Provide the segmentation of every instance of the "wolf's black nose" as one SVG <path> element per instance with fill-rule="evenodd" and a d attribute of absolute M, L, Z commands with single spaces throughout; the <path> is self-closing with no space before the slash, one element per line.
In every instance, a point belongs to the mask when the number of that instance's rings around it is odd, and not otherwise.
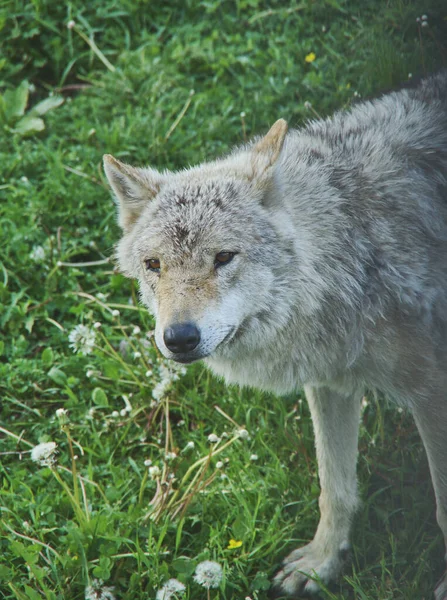
<path fill-rule="evenodd" d="M 181 323 L 179 324 L 175 324 L 165 329 L 163 338 L 166 346 L 172 353 L 185 353 L 193 350 L 200 343 L 200 331 L 193 323 Z"/>

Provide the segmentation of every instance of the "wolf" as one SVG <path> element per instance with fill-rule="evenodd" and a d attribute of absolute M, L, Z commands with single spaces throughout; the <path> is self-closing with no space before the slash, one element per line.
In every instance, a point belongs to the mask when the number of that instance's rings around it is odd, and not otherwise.
<path fill-rule="evenodd" d="M 326 584 L 336 578 L 348 557 L 353 518 L 358 506 L 356 470 L 361 399 L 365 389 L 378 391 L 411 410 L 426 450 L 436 498 L 437 521 L 447 544 L 447 71 L 425 78 L 413 89 L 401 89 L 358 104 L 327 119 L 311 121 L 299 129 L 289 130 L 283 118 L 277 121 L 265 135 L 237 148 L 225 157 L 176 172 L 129 166 L 106 154 L 104 158 L 105 172 L 116 199 L 123 236 L 116 247 L 119 264 L 125 275 L 139 280 L 142 300 L 156 319 L 155 340 L 163 356 L 183 364 L 201 360 L 228 382 L 287 395 L 304 387 L 313 422 L 321 492 L 319 500 L 320 520 L 313 541 L 289 554 L 273 581 L 277 595 L 293 597 L 319 593 L 318 579 Z M 435 600 L 447 600 L 447 574 L 443 575 L 434 592 Z"/>

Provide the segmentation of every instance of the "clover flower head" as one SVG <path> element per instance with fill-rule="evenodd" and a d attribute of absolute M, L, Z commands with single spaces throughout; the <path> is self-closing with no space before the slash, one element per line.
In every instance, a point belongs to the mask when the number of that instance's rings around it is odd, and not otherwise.
<path fill-rule="evenodd" d="M 220 439 L 217 435 L 213 433 L 208 436 L 208 440 L 209 442 L 215 444 L 213 443 L 217 443 L 221 440 Z"/>
<path fill-rule="evenodd" d="M 186 589 L 185 585 L 176 579 L 173 578 L 168 580 L 156 594 L 156 600 L 169 600 L 173 597 L 177 597 L 179 594 L 183 594 Z"/>
<path fill-rule="evenodd" d="M 32 449 L 31 454 L 31 459 L 36 462 L 42 466 L 52 466 L 55 462 L 56 458 L 55 457 L 57 446 L 56 442 L 45 442 L 37 445 Z"/>
<path fill-rule="evenodd" d="M 30 254 L 30 258 L 35 262 L 42 262 L 45 258 L 45 251 L 43 247 L 41 246 L 34 246 Z"/>
<path fill-rule="evenodd" d="M 158 478 L 160 476 L 161 472 L 160 468 L 157 466 L 150 466 L 149 469 L 149 475 L 152 480 L 154 480 Z"/>
<path fill-rule="evenodd" d="M 78 325 L 70 332 L 69 337 L 70 346 L 75 353 L 78 352 L 82 354 L 86 355 L 91 353 L 95 344 L 96 335 L 94 330 L 85 325 L 81 324 Z"/>
<path fill-rule="evenodd" d="M 250 438 L 250 436 L 247 430 L 243 428 L 239 428 L 236 433 L 239 438 L 243 440 L 249 440 Z"/>
<path fill-rule="evenodd" d="M 94 579 L 91 585 L 87 586 L 85 593 L 85 600 L 115 600 L 115 597 L 113 593 L 114 587 L 104 586 L 102 580 L 98 580 Z"/>
<path fill-rule="evenodd" d="M 223 573 L 221 565 L 216 562 L 207 560 L 202 562 L 197 565 L 193 579 L 200 585 L 208 589 L 213 588 L 218 588 L 221 581 Z"/>

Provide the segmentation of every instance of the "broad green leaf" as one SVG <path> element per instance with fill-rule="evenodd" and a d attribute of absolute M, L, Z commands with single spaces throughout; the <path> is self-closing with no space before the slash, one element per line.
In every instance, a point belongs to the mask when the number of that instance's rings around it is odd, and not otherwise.
<path fill-rule="evenodd" d="M 48 373 L 48 375 L 54 382 L 58 384 L 58 385 L 65 386 L 67 379 L 67 377 L 65 373 L 61 370 L 56 367 L 53 367 Z"/>
<path fill-rule="evenodd" d="M 14 127 L 14 131 L 20 135 L 24 136 L 32 134 L 44 130 L 45 125 L 42 119 L 34 117 L 27 115 L 18 121 Z"/>
<path fill-rule="evenodd" d="M 108 406 L 108 401 L 107 397 L 105 393 L 102 389 L 97 387 L 93 390 L 92 397 L 93 402 L 97 405 L 104 406 Z"/>
<path fill-rule="evenodd" d="M 54 360 L 54 356 L 53 351 L 51 347 L 47 347 L 42 353 L 41 358 L 45 366 L 50 367 L 52 364 Z"/>
<path fill-rule="evenodd" d="M 16 90 L 6 90 L 3 96 L 5 107 L 5 113 L 7 122 L 11 122 L 17 118 L 23 116 L 28 102 L 29 90 L 29 85 L 27 81 L 23 81 Z"/>
<path fill-rule="evenodd" d="M 30 114 L 35 115 L 41 116 L 53 109 L 59 106 L 64 102 L 64 98 L 61 96 L 51 96 L 40 102 L 31 109 Z"/>

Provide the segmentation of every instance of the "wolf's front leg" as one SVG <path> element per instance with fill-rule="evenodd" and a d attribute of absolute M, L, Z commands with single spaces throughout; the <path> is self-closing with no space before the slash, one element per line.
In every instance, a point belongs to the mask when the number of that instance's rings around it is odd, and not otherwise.
<path fill-rule="evenodd" d="M 307 545 L 292 552 L 285 560 L 282 568 L 275 577 L 273 584 L 274 594 L 297 597 L 319 592 L 319 586 L 312 578 L 316 577 L 326 584 L 337 577 L 348 555 L 351 524 L 357 505 L 357 484 L 356 471 L 358 436 L 360 413 L 360 393 L 345 395 L 325 387 L 306 387 L 305 391 L 310 408 L 314 427 L 321 491 L 319 502 L 320 510 L 320 521 L 314 539 Z"/>

